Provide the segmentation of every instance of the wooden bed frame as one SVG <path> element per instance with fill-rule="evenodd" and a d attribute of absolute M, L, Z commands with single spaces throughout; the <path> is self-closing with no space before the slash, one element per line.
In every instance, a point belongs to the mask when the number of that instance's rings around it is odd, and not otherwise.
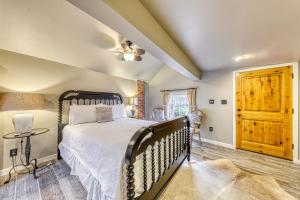
<path fill-rule="evenodd" d="M 140 128 L 133 136 L 128 144 L 125 156 L 126 172 L 126 183 L 127 199 L 130 200 L 136 199 L 143 200 L 157 199 L 163 190 L 186 158 L 190 162 L 190 123 L 188 117 L 183 117 L 160 123 L 147 127 Z M 70 90 L 63 93 L 59 98 L 58 129 L 58 145 L 62 140 L 62 130 L 67 123 L 63 123 L 63 116 L 64 106 L 68 106 L 72 104 L 92 105 L 101 103 L 109 105 L 122 104 L 123 102 L 123 97 L 117 93 L 81 91 Z M 134 163 L 139 155 L 142 155 L 143 167 L 144 192 L 140 195 L 136 196 L 135 191 L 134 168 Z M 147 177 L 147 161 L 147 150 L 150 146 L 151 162 L 151 177 Z M 155 148 L 158 153 L 157 158 L 154 156 Z M 61 159 L 60 152 L 58 148 L 58 159 Z M 151 180 L 151 186 L 147 185 L 148 179 Z M 157 179 L 154 174 L 159 174 Z"/>

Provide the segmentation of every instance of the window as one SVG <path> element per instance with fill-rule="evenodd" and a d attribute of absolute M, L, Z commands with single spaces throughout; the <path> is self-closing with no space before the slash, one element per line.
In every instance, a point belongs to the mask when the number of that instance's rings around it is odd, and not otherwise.
<path fill-rule="evenodd" d="M 181 116 L 188 115 L 189 113 L 189 101 L 187 95 L 187 91 L 180 91 L 178 92 L 171 92 L 170 95 L 168 103 L 166 106 L 167 106 L 167 117 L 168 119 L 172 119 Z"/>
<path fill-rule="evenodd" d="M 196 96 L 197 88 L 187 88 L 189 89 L 184 89 L 166 90 L 162 90 L 163 104 L 165 118 L 170 119 L 176 118 L 181 116 L 188 115 L 197 108 L 196 100 Z"/>

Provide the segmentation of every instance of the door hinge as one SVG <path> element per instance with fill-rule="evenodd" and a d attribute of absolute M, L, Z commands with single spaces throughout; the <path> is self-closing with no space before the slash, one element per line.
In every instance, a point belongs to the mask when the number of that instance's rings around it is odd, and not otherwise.
<path fill-rule="evenodd" d="M 294 144 L 292 144 L 292 149 L 294 149 Z"/>
<path fill-rule="evenodd" d="M 292 79 L 294 79 L 294 73 L 292 73 Z"/>
<path fill-rule="evenodd" d="M 292 110 L 292 114 L 294 114 L 294 107 Z"/>

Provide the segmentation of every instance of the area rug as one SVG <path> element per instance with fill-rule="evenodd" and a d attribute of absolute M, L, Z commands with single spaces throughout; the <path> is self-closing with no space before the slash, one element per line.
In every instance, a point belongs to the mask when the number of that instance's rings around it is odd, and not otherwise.
<path fill-rule="evenodd" d="M 165 190 L 162 194 L 160 199 L 163 200 L 296 200 L 296 198 L 285 192 L 271 176 L 265 176 L 253 174 L 240 169 L 229 160 L 225 159 L 220 159 L 218 160 L 211 160 L 202 162 L 192 161 L 189 163 L 184 163 Z"/>

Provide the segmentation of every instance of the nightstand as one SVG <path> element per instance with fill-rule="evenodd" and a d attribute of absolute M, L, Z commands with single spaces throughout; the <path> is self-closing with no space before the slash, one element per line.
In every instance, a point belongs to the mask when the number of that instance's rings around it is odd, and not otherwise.
<path fill-rule="evenodd" d="M 5 181 L 4 184 L 8 183 L 11 179 L 11 175 L 12 171 L 15 171 L 15 173 L 18 173 L 16 169 L 17 166 L 24 166 L 28 171 L 29 174 L 32 171 L 33 171 L 33 174 L 34 178 L 37 178 L 36 174 L 37 164 L 37 159 L 35 158 L 30 160 L 31 148 L 31 140 L 30 142 L 31 137 L 43 134 L 50 131 L 46 128 L 36 128 L 38 129 L 33 129 L 31 132 L 22 134 L 20 135 L 15 135 L 15 132 L 10 133 L 3 136 L 3 139 L 21 139 L 21 149 L 20 158 L 21 164 L 17 165 L 16 166 L 14 159 L 14 155 L 12 158 L 12 165 L 13 165 L 9 172 L 9 176 L 8 180 Z M 22 159 L 23 145 L 23 140 L 26 139 L 25 150 L 25 164 Z M 33 169 L 34 170 L 30 170 L 28 167 L 28 166 L 32 165 Z"/>

